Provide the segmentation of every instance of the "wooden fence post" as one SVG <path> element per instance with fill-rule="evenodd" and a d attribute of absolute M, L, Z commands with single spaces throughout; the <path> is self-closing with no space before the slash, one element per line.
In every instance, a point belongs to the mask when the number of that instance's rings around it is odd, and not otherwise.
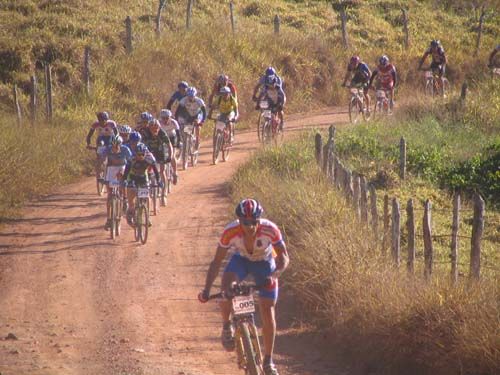
<path fill-rule="evenodd" d="M 409 34 L 408 23 L 409 19 L 407 10 L 406 9 L 402 9 L 403 21 L 404 41 L 405 50 L 409 48 L 410 41 L 409 43 Z"/>
<path fill-rule="evenodd" d="M 360 176 L 355 172 L 352 173 L 353 189 L 353 196 L 352 205 L 354 210 L 355 210 L 356 217 L 359 221 L 361 219 L 360 202 Z"/>
<path fill-rule="evenodd" d="M 387 194 L 384 195 L 383 222 L 383 235 L 382 250 L 382 254 L 384 254 L 385 256 L 388 247 L 389 227 L 389 223 L 390 219 L 389 214 L 389 198 Z"/>
<path fill-rule="evenodd" d="M 468 89 L 468 85 L 466 81 L 464 81 L 464 82 L 461 89 L 461 95 L 460 97 L 462 102 L 465 102 L 467 94 Z"/>
<path fill-rule="evenodd" d="M 322 162 L 322 137 L 320 133 L 317 133 L 315 137 L 315 155 L 318 166 L 320 166 L 321 168 Z"/>
<path fill-rule="evenodd" d="M 132 30 L 132 26 L 131 17 L 129 16 L 127 16 L 125 20 L 126 34 L 126 50 L 127 54 L 131 54 L 133 50 L 132 39 L 133 39 Z"/>
<path fill-rule="evenodd" d="M 46 105 L 46 118 L 49 123 L 52 122 L 53 107 L 52 98 L 52 83 L 51 68 L 49 63 L 45 63 L 45 73 Z"/>
<path fill-rule="evenodd" d="M 31 81 L 30 105 L 30 115 L 31 125 L 35 125 L 37 114 L 37 85 L 36 76 L 32 75 L 30 79 Z"/>
<path fill-rule="evenodd" d="M 156 35 L 157 33 L 158 37 L 161 33 L 161 14 L 167 2 L 167 0 L 159 0 L 159 1 L 156 18 L 155 23 L 156 23 L 155 27 L 156 31 Z"/>
<path fill-rule="evenodd" d="M 478 33 L 476 43 L 476 48 L 474 54 L 475 57 L 477 57 L 479 52 L 481 41 L 482 33 L 483 29 L 483 25 L 485 14 L 485 6 L 483 5 L 481 10 L 481 14 L 479 20 Z"/>
<path fill-rule="evenodd" d="M 326 143 L 323 148 L 323 173 L 328 177 L 330 177 L 329 172 L 331 170 L 331 166 L 333 154 L 334 144 L 334 138 L 336 129 L 332 124 L 329 128 L 329 134 L 328 139 Z"/>
<path fill-rule="evenodd" d="M 84 50 L 83 69 L 83 80 L 86 94 L 89 95 L 90 93 L 90 46 L 86 46 Z"/>
<path fill-rule="evenodd" d="M 370 186 L 370 192 L 371 214 L 371 223 L 373 231 L 374 236 L 378 242 L 379 239 L 378 232 L 378 216 L 377 203 L 377 199 L 376 190 L 374 186 Z"/>
<path fill-rule="evenodd" d="M 349 201 L 352 201 L 354 192 L 353 193 L 352 178 L 352 172 L 348 169 L 347 168 L 345 173 L 346 179 L 346 184 L 345 188 L 346 196 Z"/>
<path fill-rule="evenodd" d="M 230 18 L 232 30 L 233 34 L 235 34 L 235 25 L 234 10 L 234 6 L 233 1 L 230 1 L 229 8 L 230 6 Z"/>
<path fill-rule="evenodd" d="M 484 228 L 484 213 L 485 205 L 484 201 L 480 195 L 476 193 L 473 198 L 474 202 L 474 213 L 472 233 L 471 244 L 470 269 L 470 277 L 476 280 L 480 279 L 480 269 L 481 247 L 481 240 Z"/>
<path fill-rule="evenodd" d="M 280 32 L 280 19 L 279 15 L 276 14 L 274 18 L 274 32 L 275 34 L 279 34 Z"/>
<path fill-rule="evenodd" d="M 407 151 L 406 142 L 404 138 L 405 137 L 401 137 L 400 142 L 400 151 L 399 170 L 399 174 L 401 179 L 404 180 L 406 177 L 406 167 Z"/>
<path fill-rule="evenodd" d="M 408 242 L 407 246 L 408 252 L 407 265 L 407 269 L 410 274 L 414 274 L 414 264 L 416 255 L 415 242 L 415 225 L 414 214 L 413 199 L 409 199 L 407 203 L 407 224 Z"/>
<path fill-rule="evenodd" d="M 425 265 L 424 274 L 425 278 L 429 280 L 432 274 L 433 260 L 433 245 L 432 240 L 431 217 L 431 203 L 429 199 L 427 199 L 424 205 L 423 229 L 424 247 L 424 261 Z"/>
<path fill-rule="evenodd" d="M 361 217 L 361 221 L 366 224 L 368 223 L 368 197 L 367 184 L 366 177 L 361 175 L 360 180 L 360 199 Z"/>
<path fill-rule="evenodd" d="M 22 115 L 21 108 L 19 102 L 17 87 L 17 84 L 14 84 L 13 91 L 14 103 L 16 110 L 17 122 L 18 126 L 21 126 L 22 124 Z"/>
<path fill-rule="evenodd" d="M 453 283 L 456 284 L 458 281 L 458 246 L 459 248 L 458 235 L 460 222 L 460 218 L 459 213 L 461 204 L 460 193 L 456 192 L 454 196 L 453 205 L 453 216 L 452 227 L 451 248 L 451 252 L 450 256 L 451 260 L 451 278 Z"/>
<path fill-rule="evenodd" d="M 400 264 L 400 241 L 401 237 L 400 222 L 400 207 L 399 202 L 397 198 L 393 198 L 392 203 L 392 224 L 391 229 L 392 237 L 391 246 L 393 261 L 397 268 Z"/>
<path fill-rule="evenodd" d="M 343 183 L 342 181 L 343 175 L 342 177 L 342 172 L 340 164 L 340 162 L 337 156 L 335 156 L 334 159 L 335 168 L 334 169 L 334 174 L 335 186 L 339 191 Z"/>
<path fill-rule="evenodd" d="M 187 4 L 186 19 L 186 29 L 188 29 L 188 31 L 191 27 L 192 9 L 193 5 L 193 0 L 188 0 Z"/>
<path fill-rule="evenodd" d="M 342 5 L 340 9 L 341 26 L 342 30 L 342 39 L 344 48 L 348 48 L 349 46 L 347 30 L 347 16 L 345 8 L 345 5 Z"/>

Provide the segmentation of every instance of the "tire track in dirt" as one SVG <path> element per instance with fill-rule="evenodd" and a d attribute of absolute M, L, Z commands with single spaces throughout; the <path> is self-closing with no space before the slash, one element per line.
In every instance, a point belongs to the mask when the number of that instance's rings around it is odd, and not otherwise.
<path fill-rule="evenodd" d="M 22 218 L 11 222 L 0 231 L 0 338 L 14 332 L 18 340 L 0 340 L 0 372 L 4 375 L 17 374 L 172 374 L 176 375 L 241 374 L 236 367 L 234 354 L 224 352 L 219 341 L 221 323 L 217 306 L 199 304 L 195 296 L 203 286 L 205 274 L 222 228 L 230 218 L 226 217 L 229 201 L 226 183 L 236 169 L 258 146 L 254 130 L 239 132 L 229 162 L 211 166 L 211 140 L 206 140 L 202 145 L 199 165 L 180 174 L 180 182 L 169 197 L 168 204 L 153 221 L 153 227 L 147 245 L 141 246 L 134 243 L 132 230 L 125 224 L 119 239 L 113 242 L 102 228 L 105 220 L 104 199 L 95 194 L 95 182 L 92 177 L 61 188 L 52 194 L 28 205 L 24 210 Z M 319 353 L 306 353 L 296 347 L 314 342 L 303 339 L 297 329 L 291 328 L 283 320 L 293 321 L 292 315 L 278 304 L 279 323 L 282 327 L 277 338 L 277 362 L 283 374 L 334 374 Z M 306 115 L 288 116 L 287 134 L 296 134 L 302 127 L 344 122 L 347 116 L 333 108 Z"/>

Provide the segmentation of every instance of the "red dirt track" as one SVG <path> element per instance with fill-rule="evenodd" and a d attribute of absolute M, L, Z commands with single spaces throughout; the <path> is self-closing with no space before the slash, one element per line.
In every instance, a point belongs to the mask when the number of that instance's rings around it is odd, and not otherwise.
<path fill-rule="evenodd" d="M 228 162 L 211 165 L 211 140 L 202 143 L 199 165 L 180 173 L 180 181 L 168 199 L 168 205 L 155 217 L 147 244 L 143 246 L 134 242 L 132 229 L 123 222 L 121 236 L 115 241 L 109 240 L 109 233 L 103 230 L 105 219 L 105 198 L 96 196 L 94 178 L 86 178 L 79 182 L 59 189 L 52 194 L 26 206 L 21 218 L 5 225 L 0 232 L 0 375 L 36 374 L 40 375 L 93 374 L 119 375 L 144 374 L 180 375 L 243 374 L 236 366 L 234 354 L 223 351 L 220 341 L 220 317 L 215 303 L 201 305 L 195 297 L 203 285 L 208 265 L 215 250 L 219 234 L 228 220 L 227 213 L 230 202 L 227 192 L 227 183 L 238 166 L 245 161 L 258 146 L 255 130 L 237 133 L 236 143 Z M 277 308 L 279 326 L 275 359 L 281 374 L 314 374 L 333 375 L 346 374 L 329 367 L 328 360 L 309 346 L 322 342 L 294 326 L 293 304 L 287 297 L 286 284 Z M 305 116 L 290 116 L 287 122 L 287 135 L 296 134 L 301 127 L 345 123 L 347 114 L 332 109 Z M 5 339 L 12 332 L 18 339 Z"/>

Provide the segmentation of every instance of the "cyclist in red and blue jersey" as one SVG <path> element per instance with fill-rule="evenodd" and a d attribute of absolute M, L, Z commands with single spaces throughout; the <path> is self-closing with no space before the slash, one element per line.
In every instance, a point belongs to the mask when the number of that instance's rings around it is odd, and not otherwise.
<path fill-rule="evenodd" d="M 278 375 L 278 371 L 272 360 L 276 330 L 275 307 L 278 296 L 278 277 L 288 266 L 289 258 L 284 240 L 280 231 L 276 224 L 262 217 L 263 209 L 259 202 L 253 199 L 244 199 L 236 207 L 235 212 L 237 219 L 226 226 L 220 239 L 215 256 L 210 265 L 206 279 L 205 288 L 198 295 L 200 302 L 207 302 L 210 295 L 210 290 L 229 251 L 234 251 L 231 256 L 222 276 L 222 291 L 229 292 L 232 282 L 244 280 L 249 274 L 253 276 L 257 285 L 262 285 L 259 294 L 260 312 L 263 325 L 264 349 L 264 374 L 269 375 Z M 231 311 L 231 303 L 228 299 L 220 303 L 223 318 L 222 343 L 226 350 L 231 351 L 235 349 L 234 336 L 234 328 L 230 317 Z"/>
<path fill-rule="evenodd" d="M 363 88 L 363 92 L 367 107 L 368 113 L 370 110 L 370 97 L 368 91 L 369 84 L 371 76 L 371 72 L 369 66 L 365 62 L 361 61 L 359 56 L 356 55 L 351 57 L 347 67 L 347 71 L 343 81 L 342 86 L 345 87 L 348 79 L 351 79 L 350 87 L 354 87 Z"/>
<path fill-rule="evenodd" d="M 369 83 L 369 87 L 372 87 L 373 80 L 377 79 L 375 90 L 383 90 L 389 92 L 390 100 L 389 105 L 392 112 L 394 100 L 394 88 L 397 82 L 397 76 L 396 69 L 393 64 L 389 63 L 389 59 L 386 55 L 382 55 L 379 60 L 379 64 L 375 70 L 374 70 Z"/>
<path fill-rule="evenodd" d="M 132 159 L 132 154 L 129 148 L 123 144 L 123 139 L 119 136 L 113 136 L 109 145 L 99 151 L 101 157 L 107 159 L 107 165 L 105 177 L 105 181 L 107 186 L 107 215 L 108 219 L 104 227 L 105 230 L 109 230 L 111 223 L 109 218 L 111 202 L 111 192 L 112 190 L 109 185 L 111 183 L 116 183 L 121 181 L 124 173 L 126 164 Z M 125 190 L 121 189 L 122 193 Z"/>
<path fill-rule="evenodd" d="M 187 91 L 189 87 L 189 84 L 185 81 L 180 81 L 178 85 L 178 90 L 173 93 L 173 94 L 166 105 L 166 109 L 172 110 L 172 107 L 175 102 L 179 102 L 187 95 Z"/>
<path fill-rule="evenodd" d="M 111 121 L 108 112 L 97 112 L 97 122 L 93 123 L 88 133 L 86 138 L 87 148 L 91 148 L 91 139 L 93 135 L 96 130 L 98 135 L 96 141 L 96 145 L 100 145 L 101 142 L 106 146 L 110 144 L 111 138 L 116 135 L 118 135 L 117 125 L 112 119 Z"/>

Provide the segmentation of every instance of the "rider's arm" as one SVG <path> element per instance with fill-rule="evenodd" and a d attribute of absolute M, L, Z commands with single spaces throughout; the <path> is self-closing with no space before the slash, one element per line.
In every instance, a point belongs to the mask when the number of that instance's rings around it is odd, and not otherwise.
<path fill-rule="evenodd" d="M 175 92 L 171 97 L 166 105 L 166 108 L 170 110 L 171 110 L 172 105 L 174 104 L 177 99 L 177 92 Z"/>
<path fill-rule="evenodd" d="M 223 247 L 220 244 L 217 248 L 214 258 L 210 264 L 206 278 L 205 286 L 204 290 L 208 293 L 211 288 L 213 283 L 217 277 L 222 263 L 226 256 L 229 248 Z"/>
<path fill-rule="evenodd" d="M 344 78 L 342 85 L 343 86 L 345 86 L 347 81 L 349 78 L 351 74 L 351 71 L 347 70 L 345 75 Z"/>
<path fill-rule="evenodd" d="M 211 109 L 212 109 L 213 102 L 213 98 L 216 92 L 217 88 L 217 82 L 213 87 L 211 92 L 208 98 L 208 104 Z"/>
<path fill-rule="evenodd" d="M 205 122 L 207 115 L 206 107 L 204 103 L 200 108 L 202 113 L 202 118 L 201 122 Z"/>
<path fill-rule="evenodd" d="M 277 255 L 275 259 L 276 264 L 276 268 L 274 272 L 273 271 L 273 276 L 277 278 L 288 266 L 289 264 L 289 256 L 287 251 L 285 241 L 281 241 L 277 244 L 272 245 L 277 253 Z"/>
<path fill-rule="evenodd" d="M 394 84 L 394 88 L 396 86 L 398 82 L 397 79 L 397 72 L 395 67 L 393 67 L 392 74 L 391 72 Z"/>
<path fill-rule="evenodd" d="M 92 136 L 95 131 L 96 130 L 92 127 L 89 131 L 87 135 L 86 140 L 87 146 L 90 146 Z"/>
<path fill-rule="evenodd" d="M 151 166 L 153 170 L 153 172 L 155 176 L 156 181 L 161 181 L 159 172 L 158 170 L 156 160 Z"/>
<path fill-rule="evenodd" d="M 430 53 L 429 51 L 426 51 L 422 57 L 419 63 L 419 69 L 421 68 L 423 64 L 427 57 Z"/>
<path fill-rule="evenodd" d="M 132 160 L 130 159 L 129 159 L 126 164 L 125 169 L 123 175 L 123 179 L 124 181 L 127 180 L 129 174 L 131 169 L 132 164 Z"/>
<path fill-rule="evenodd" d="M 372 87 L 372 84 L 375 78 L 378 73 L 378 71 L 376 68 L 373 72 L 369 81 L 369 85 L 367 86 Z"/>
<path fill-rule="evenodd" d="M 253 91 L 252 98 L 256 98 L 257 93 L 261 85 L 261 84 L 259 81 L 256 86 L 255 86 Z"/>

